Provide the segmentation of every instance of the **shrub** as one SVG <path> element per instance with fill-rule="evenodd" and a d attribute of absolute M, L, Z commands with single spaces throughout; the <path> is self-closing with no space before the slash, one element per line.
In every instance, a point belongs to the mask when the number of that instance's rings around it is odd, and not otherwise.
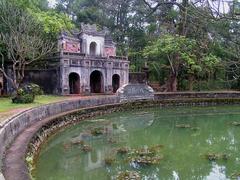
<path fill-rule="evenodd" d="M 28 103 L 33 103 L 36 95 L 42 95 L 43 93 L 43 92 L 39 85 L 31 83 L 29 84 L 24 84 L 21 88 L 20 87 L 17 91 L 16 95 L 12 98 L 12 102 L 15 103 L 23 103 L 21 104 Z"/>

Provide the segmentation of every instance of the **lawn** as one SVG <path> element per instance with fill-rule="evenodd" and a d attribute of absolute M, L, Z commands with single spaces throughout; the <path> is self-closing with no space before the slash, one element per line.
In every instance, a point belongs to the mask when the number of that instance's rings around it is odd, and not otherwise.
<path fill-rule="evenodd" d="M 60 96 L 47 95 L 43 95 L 41 96 L 37 96 L 34 102 L 35 103 L 25 104 L 14 104 L 11 102 L 11 98 L 0 98 L 0 113 L 2 113 L 8 112 L 12 110 L 19 109 L 24 109 L 38 106 L 43 104 L 47 104 L 55 102 L 62 101 L 68 99 L 68 97 Z M 1 117 L 1 114 L 0 115 Z"/>

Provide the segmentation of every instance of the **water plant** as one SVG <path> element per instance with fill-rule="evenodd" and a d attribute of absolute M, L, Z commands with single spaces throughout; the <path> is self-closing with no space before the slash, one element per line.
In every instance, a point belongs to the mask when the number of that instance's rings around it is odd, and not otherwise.
<path fill-rule="evenodd" d="M 111 156 L 109 157 L 107 157 L 104 159 L 105 165 L 110 166 L 116 161 L 115 157 Z"/>
<path fill-rule="evenodd" d="M 178 124 L 174 127 L 179 128 L 191 128 L 191 125 L 189 124 Z"/>
<path fill-rule="evenodd" d="M 64 150 L 67 150 L 71 148 L 71 144 L 67 143 L 65 143 L 63 144 Z"/>
<path fill-rule="evenodd" d="M 133 154 L 139 155 L 142 156 L 146 155 L 150 156 L 148 155 L 153 155 L 157 154 L 160 150 L 162 147 L 163 149 L 163 145 L 153 145 L 155 146 L 141 148 L 137 149 L 135 149 L 133 150 Z"/>
<path fill-rule="evenodd" d="M 117 140 L 111 137 L 106 141 L 111 144 L 116 144 L 117 142 Z"/>
<path fill-rule="evenodd" d="M 238 179 L 237 180 L 240 178 L 240 172 L 236 172 L 232 174 L 231 175 L 230 177 L 234 179 Z"/>
<path fill-rule="evenodd" d="M 85 141 L 81 140 L 78 140 L 70 142 L 74 145 L 84 145 L 85 143 Z"/>
<path fill-rule="evenodd" d="M 196 131 L 201 129 L 198 127 L 192 127 L 191 130 Z"/>
<path fill-rule="evenodd" d="M 73 140 L 72 139 L 71 144 L 64 144 L 64 149 L 68 149 L 72 146 L 70 145 L 80 145 L 81 146 L 81 150 L 84 152 L 88 152 L 92 151 L 92 147 L 90 145 L 86 144 L 87 143 L 83 140 Z"/>
<path fill-rule="evenodd" d="M 232 125 L 236 126 L 240 126 L 240 122 L 237 122 L 235 121 L 231 123 Z"/>
<path fill-rule="evenodd" d="M 160 149 L 164 146 L 162 145 L 157 145 L 150 147 L 146 147 L 132 150 L 129 154 L 129 158 L 128 156 L 129 161 L 133 163 L 137 163 L 139 165 L 152 165 L 159 164 L 161 160 L 162 160 L 164 156 L 161 154 L 160 153 Z"/>
<path fill-rule="evenodd" d="M 136 163 L 140 165 L 153 165 L 158 164 L 161 162 L 159 161 L 163 159 L 163 156 L 158 156 L 158 155 L 156 156 L 138 156 L 131 159 L 131 162 Z"/>
<path fill-rule="evenodd" d="M 29 154 L 25 157 L 27 158 L 25 159 L 28 166 L 30 172 L 31 172 L 35 169 L 34 158 L 32 155 Z M 30 178 L 31 180 L 35 180 L 37 178 L 34 177 L 32 173 L 30 173 Z"/>
<path fill-rule="evenodd" d="M 127 154 L 128 153 L 130 149 L 127 147 L 121 147 L 117 149 L 117 153 L 120 154 Z"/>
<path fill-rule="evenodd" d="M 118 127 L 116 123 L 113 123 L 112 125 L 113 129 L 118 129 Z"/>
<path fill-rule="evenodd" d="M 91 130 L 91 134 L 94 136 L 99 136 L 104 134 L 104 128 L 102 127 L 96 127 L 92 129 Z"/>
<path fill-rule="evenodd" d="M 92 147 L 89 145 L 83 144 L 85 145 L 82 145 L 81 149 L 83 150 L 81 151 L 87 152 L 91 152 L 92 151 Z"/>
<path fill-rule="evenodd" d="M 178 124 L 174 127 L 179 128 L 186 129 L 190 129 L 194 131 L 200 130 L 200 128 L 198 127 L 193 127 L 189 124 Z"/>
<path fill-rule="evenodd" d="M 148 150 L 155 153 L 159 152 L 163 147 L 164 149 L 164 145 L 160 144 L 159 144 L 152 146 L 148 148 Z"/>
<path fill-rule="evenodd" d="M 140 180 L 141 178 L 140 174 L 138 172 L 134 171 L 122 171 L 120 172 L 119 172 L 116 179 L 119 180 Z"/>
<path fill-rule="evenodd" d="M 207 153 L 206 155 L 205 153 L 205 158 L 209 160 L 210 161 L 225 160 L 229 159 L 228 158 L 228 155 L 227 154 L 223 154 L 219 153 L 220 154 L 216 153 Z"/>

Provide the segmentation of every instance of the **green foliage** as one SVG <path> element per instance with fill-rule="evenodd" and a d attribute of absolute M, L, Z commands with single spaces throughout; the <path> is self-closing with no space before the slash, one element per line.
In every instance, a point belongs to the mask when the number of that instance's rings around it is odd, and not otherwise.
<path fill-rule="evenodd" d="M 43 92 L 40 87 L 36 84 L 30 83 L 32 84 L 27 84 L 17 90 L 17 93 L 14 98 L 13 96 L 12 102 L 15 103 L 25 104 L 29 103 L 33 103 L 36 95 L 42 95 L 43 93 Z"/>
<path fill-rule="evenodd" d="M 47 10 L 48 8 L 48 0 L 9 0 L 9 2 L 14 4 L 18 6 L 19 8 L 26 9 L 43 10 Z"/>
<path fill-rule="evenodd" d="M 152 66 L 157 74 L 158 78 L 160 76 L 159 72 L 161 68 L 177 74 L 176 75 L 180 75 L 185 79 L 187 75 L 194 77 L 204 74 L 213 72 L 217 65 L 219 64 L 220 60 L 217 56 L 210 52 L 207 52 L 206 49 L 200 47 L 197 41 L 183 36 L 173 35 L 164 35 L 155 41 L 150 43 L 150 45 L 145 48 L 143 52 L 144 56 L 151 62 Z M 179 83 L 182 85 L 184 83 Z M 159 70 L 156 68 L 160 68 Z M 192 84 L 191 87 L 192 90 Z"/>
<path fill-rule="evenodd" d="M 51 9 L 49 9 L 47 0 L 10 0 L 10 2 L 11 2 L 21 9 L 25 10 L 26 11 L 30 14 L 42 25 L 45 32 L 48 35 L 56 40 L 58 34 L 63 30 L 70 30 L 74 28 L 73 24 L 68 16 L 62 13 L 58 13 L 55 11 Z"/>
<path fill-rule="evenodd" d="M 33 103 L 34 101 L 34 96 L 31 94 L 22 94 L 24 95 L 19 95 L 13 98 L 12 101 L 13 103 L 20 104 L 24 104 Z"/>
<path fill-rule="evenodd" d="M 44 11 L 34 11 L 30 10 L 31 14 L 41 23 L 44 29 L 45 33 L 50 34 L 56 37 L 61 31 L 66 30 L 70 30 L 74 28 L 74 26 L 73 24 L 67 16 L 61 13 L 58 13 L 52 10 Z"/>
<path fill-rule="evenodd" d="M 170 78 L 170 72 L 174 70 L 178 78 L 179 87 L 184 90 L 187 89 L 188 79 L 191 75 L 194 82 L 202 82 L 207 85 L 209 81 L 213 81 L 221 79 L 225 83 L 225 87 L 232 87 L 236 89 L 240 88 L 239 78 L 240 76 L 239 62 L 240 58 L 240 43 L 239 2 L 232 0 L 229 11 L 225 13 L 219 12 L 219 15 L 214 16 L 215 12 L 205 4 L 194 4 L 194 1 L 182 1 L 174 5 L 166 1 L 152 0 L 152 5 L 155 4 L 157 8 L 150 8 L 148 1 L 130 0 L 58 0 L 55 9 L 48 8 L 48 0 L 9 0 L 8 2 L 12 3 L 32 16 L 43 28 L 43 37 L 55 42 L 60 31 L 67 31 L 79 26 L 81 22 L 95 24 L 100 28 L 107 27 L 111 30 L 114 40 L 117 44 L 117 55 L 128 55 L 131 62 L 130 71 L 140 71 L 144 65 L 146 60 L 148 60 L 151 72 L 150 76 L 152 80 L 160 81 L 162 84 Z M 0 41 L 0 52 L 6 57 L 7 48 Z M 9 31 L 0 23 L 0 32 Z M 213 77 L 214 72 L 219 71 L 219 78 Z M 182 8 L 176 8 L 177 6 Z"/>

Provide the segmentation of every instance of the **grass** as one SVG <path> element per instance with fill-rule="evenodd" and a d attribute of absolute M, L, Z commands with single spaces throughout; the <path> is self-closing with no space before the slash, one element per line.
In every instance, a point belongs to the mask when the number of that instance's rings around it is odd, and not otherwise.
<path fill-rule="evenodd" d="M 25 104 L 14 104 L 11 102 L 11 98 L 0 98 L 0 113 L 2 113 L 8 112 L 12 110 L 20 109 L 24 109 L 39 106 L 45 104 L 47 104 L 62 101 L 67 99 L 67 97 L 59 96 L 47 95 L 43 95 L 41 96 L 37 96 L 34 102 L 35 103 Z M 1 114 L 0 115 L 1 117 Z"/>

